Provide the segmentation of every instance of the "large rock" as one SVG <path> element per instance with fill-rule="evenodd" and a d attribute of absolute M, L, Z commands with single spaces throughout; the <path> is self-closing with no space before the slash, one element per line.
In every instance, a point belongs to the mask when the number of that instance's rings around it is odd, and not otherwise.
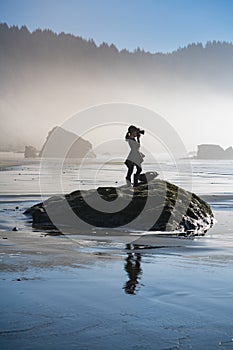
<path fill-rule="evenodd" d="M 92 158 L 96 156 L 92 150 L 92 146 L 90 142 L 80 137 L 75 134 L 64 129 L 60 127 L 54 127 L 49 133 L 43 146 L 39 154 L 40 157 L 65 158 L 84 158 L 82 157 Z"/>
<path fill-rule="evenodd" d="M 58 229 L 64 233 L 68 232 L 77 233 L 79 229 L 85 228 L 85 222 L 94 227 L 116 228 L 123 227 L 131 230 L 162 231 L 177 231 L 179 235 L 204 235 L 208 229 L 212 226 L 214 221 L 213 214 L 208 204 L 196 195 L 168 182 L 159 179 L 155 179 L 147 183 L 142 183 L 136 188 L 130 188 L 125 186 L 117 187 L 100 187 L 96 190 L 76 191 L 63 196 L 55 196 L 26 210 L 25 214 L 32 215 L 33 221 L 33 227 L 41 229 Z"/>
<path fill-rule="evenodd" d="M 228 147 L 225 151 L 221 146 L 218 145 L 212 144 L 203 144 L 198 146 L 197 156 L 194 158 L 201 159 L 220 159 L 218 160 L 224 159 L 222 160 L 227 159 L 232 160 L 233 158 L 233 149 L 232 147 Z"/>

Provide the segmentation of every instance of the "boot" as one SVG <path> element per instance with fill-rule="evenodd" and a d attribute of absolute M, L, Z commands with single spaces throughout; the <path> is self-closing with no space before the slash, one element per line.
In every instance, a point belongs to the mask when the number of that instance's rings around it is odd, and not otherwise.
<path fill-rule="evenodd" d="M 126 185 L 129 187 L 131 187 L 131 180 L 126 177 Z"/>

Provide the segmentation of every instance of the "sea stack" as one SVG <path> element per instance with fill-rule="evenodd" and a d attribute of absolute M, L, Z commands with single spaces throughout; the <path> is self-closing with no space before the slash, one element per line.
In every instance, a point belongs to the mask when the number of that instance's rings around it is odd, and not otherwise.
<path fill-rule="evenodd" d="M 81 158 L 85 157 L 94 159 L 95 155 L 92 149 L 92 146 L 90 142 L 75 134 L 60 127 L 56 126 L 51 131 L 50 130 L 38 157 L 55 158 L 62 158 L 65 150 L 65 158 Z"/>
<path fill-rule="evenodd" d="M 201 159 L 205 159 L 224 160 L 233 160 L 233 149 L 231 146 L 224 150 L 220 145 L 210 144 L 200 144 L 202 145 L 198 145 L 197 156 L 194 158 Z"/>

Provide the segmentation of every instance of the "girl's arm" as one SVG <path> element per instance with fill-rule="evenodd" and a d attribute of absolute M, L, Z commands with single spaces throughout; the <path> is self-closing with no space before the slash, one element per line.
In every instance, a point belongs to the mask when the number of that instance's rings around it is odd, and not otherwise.
<path fill-rule="evenodd" d="M 134 150 L 138 150 L 140 146 L 140 143 L 134 139 L 128 139 L 128 143 L 129 143 L 131 149 Z"/>

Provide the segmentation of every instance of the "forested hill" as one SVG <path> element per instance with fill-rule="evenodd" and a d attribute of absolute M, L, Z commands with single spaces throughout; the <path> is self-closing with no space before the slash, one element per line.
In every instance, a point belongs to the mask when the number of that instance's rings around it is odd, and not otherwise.
<path fill-rule="evenodd" d="M 21 146 L 24 142 L 26 136 L 28 142 L 36 141 L 36 146 L 40 146 L 49 129 L 60 123 L 71 114 L 80 109 L 96 104 L 112 101 L 118 101 L 142 104 L 151 107 L 159 108 L 162 112 L 168 98 L 181 97 L 189 91 L 204 91 L 218 93 L 231 96 L 233 92 L 233 44 L 225 42 L 207 42 L 204 46 L 200 43 L 192 44 L 168 54 L 145 52 L 138 48 L 134 52 L 130 52 L 125 49 L 120 51 L 113 45 L 102 44 L 98 47 L 92 39 L 87 40 L 64 33 L 57 34 L 49 30 L 36 30 L 31 33 L 26 26 L 19 28 L 15 26 L 10 27 L 6 24 L 0 24 L 0 126 L 4 133 L 0 142 L 14 142 Z M 28 134 L 25 129 L 31 122 L 37 130 L 37 138 L 28 139 Z M 18 130 L 17 134 L 12 130 Z M 156 38 L 154 45 L 156 47 Z"/>
<path fill-rule="evenodd" d="M 0 59 L 1 79 L 18 78 L 22 77 L 23 72 L 22 68 L 31 68 L 36 75 L 42 69 L 48 68 L 53 71 L 61 66 L 76 75 L 80 74 L 89 78 L 106 77 L 116 77 L 123 76 L 126 80 L 131 77 L 133 80 L 144 79 L 147 83 L 160 84 L 161 82 L 156 82 L 156 78 L 165 78 L 169 75 L 169 80 L 180 78 L 186 79 L 191 77 L 195 81 L 200 81 L 218 86 L 221 81 L 228 87 L 233 86 L 233 47 L 232 43 L 222 42 L 207 42 L 204 47 L 201 43 L 191 44 L 184 48 L 180 48 L 173 52 L 166 54 L 145 52 L 138 47 L 134 52 L 130 52 L 125 49 L 120 51 L 113 45 L 102 44 L 98 47 L 93 40 L 85 40 L 80 37 L 76 37 L 72 35 L 63 33 L 57 34 L 49 30 L 37 30 L 31 33 L 28 30 L 26 26 L 19 28 L 17 26 L 9 27 L 5 24 L 0 24 Z"/>

